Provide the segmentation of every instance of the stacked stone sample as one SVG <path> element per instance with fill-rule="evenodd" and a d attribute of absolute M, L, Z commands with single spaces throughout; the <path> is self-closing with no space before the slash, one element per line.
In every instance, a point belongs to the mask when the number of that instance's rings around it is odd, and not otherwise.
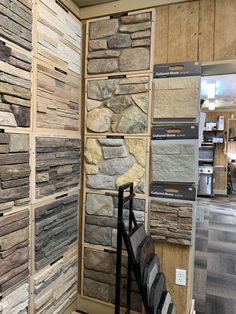
<path fill-rule="evenodd" d="M 166 118 L 164 119 L 189 118 L 197 118 L 199 113 L 199 105 L 200 83 L 200 79 L 197 75 L 192 77 L 163 78 L 153 80 L 153 119 L 159 119 Z"/>
<path fill-rule="evenodd" d="M 152 18 L 152 11 L 118 17 L 110 18 L 89 22 L 88 26 L 88 42 L 87 65 L 87 74 L 89 75 L 110 73 L 136 71 L 150 70 L 150 57 Z"/>
<path fill-rule="evenodd" d="M 0 213 L 3 212 L 8 211 L 13 208 L 19 206 L 29 203 L 29 178 L 30 174 L 29 157 L 29 136 L 25 134 L 16 134 L 0 133 Z"/>
<path fill-rule="evenodd" d="M 88 248 L 85 248 L 84 253 L 84 269 L 83 292 L 84 296 L 85 296 L 106 302 L 114 304 L 115 300 L 115 274 L 116 268 L 115 254 L 110 253 L 108 252 L 100 251 Z M 138 288 L 135 281 L 131 281 L 131 308 L 136 311 L 141 312 L 142 304 L 141 299 L 138 292 Z M 127 263 L 127 257 L 123 255 L 122 262 L 122 277 L 121 284 L 122 288 L 121 293 L 121 305 L 126 306 L 126 289 Z"/>
<path fill-rule="evenodd" d="M 86 193 L 85 216 L 85 222 L 84 239 L 86 243 L 88 243 L 105 246 L 116 247 L 117 226 L 118 208 L 118 198 L 113 195 L 104 195 L 92 193 Z M 141 199 L 134 199 L 133 203 L 135 216 L 138 222 L 144 222 L 145 206 L 145 200 Z M 127 204 L 124 211 L 124 217 L 126 220 L 127 228 L 128 226 L 128 219 L 129 215 L 128 206 Z"/>
<path fill-rule="evenodd" d="M 175 182 L 192 183 L 196 182 L 197 178 L 197 169 L 196 165 L 197 161 L 197 147 L 193 140 L 189 140 L 181 141 L 175 140 L 171 141 L 169 140 L 167 141 L 152 141 L 152 181 L 165 182 Z"/>
<path fill-rule="evenodd" d="M 44 313 L 50 314 L 63 313 L 72 300 L 75 296 L 77 292 L 78 274 L 78 260 L 77 255 L 69 259 L 63 258 L 61 259 L 43 272 L 41 272 L 35 276 L 33 280 L 34 288 L 34 307 L 35 313 L 41 314 Z"/>
<path fill-rule="evenodd" d="M 104 190 L 116 190 L 118 186 L 128 182 L 134 182 L 134 186 L 137 193 L 144 193 L 146 188 L 145 176 L 146 172 L 146 159 L 147 143 L 146 139 L 140 138 L 119 139 L 95 138 L 87 138 L 85 146 L 85 159 L 86 187 L 91 189 Z"/>
<path fill-rule="evenodd" d="M 71 245 L 77 241 L 78 231 L 77 225 L 78 217 L 78 195 L 77 194 L 61 199 L 57 200 L 48 204 L 35 209 L 35 267 L 37 270 L 54 261 L 63 254 Z"/>
<path fill-rule="evenodd" d="M 39 63 L 37 65 L 37 127 L 42 128 L 48 128 L 69 130 L 78 131 L 79 123 L 80 95 L 80 77 L 73 75 L 71 71 L 62 71 L 44 63 L 43 65 Z"/>
<path fill-rule="evenodd" d="M 28 0 L 4 0 L 0 2 L 0 36 L 5 38 L 28 50 L 32 50 L 32 1 Z"/>
<path fill-rule="evenodd" d="M 1 294 L 5 297 L 10 292 L 19 284 L 27 279 L 29 274 L 29 210 L 27 209 L 3 216 L 0 217 L 0 290 Z"/>
<path fill-rule="evenodd" d="M 56 64 L 56 66 L 68 69 L 79 75 L 81 70 L 81 61 L 80 57 L 81 49 L 81 25 L 78 19 L 60 3 L 60 4 L 53 0 L 39 0 L 37 7 L 38 20 L 37 23 L 37 52 L 40 57 L 46 58 Z"/>
<path fill-rule="evenodd" d="M 59 192 L 68 190 L 75 187 L 79 187 L 80 173 L 80 139 L 66 138 L 44 137 L 37 137 L 36 140 L 36 198 L 39 198 Z"/>
<path fill-rule="evenodd" d="M 19 52 L 4 42 L 0 40 L 0 127 L 30 127 L 30 118 L 31 96 L 31 65 L 32 61 L 30 57 L 23 52 Z M 1 9 L 0 11 L 0 21 L 1 19 Z"/>
<path fill-rule="evenodd" d="M 126 134 L 143 133 L 147 132 L 148 122 L 149 90 L 149 83 L 150 77 L 146 76 L 134 77 L 115 79 L 110 79 L 88 80 L 87 83 L 87 99 L 86 103 L 87 111 L 87 118 L 86 120 L 87 132 L 100 133 L 124 133 Z"/>
<path fill-rule="evenodd" d="M 163 201 L 156 199 L 152 199 L 150 203 L 150 233 L 154 239 L 160 240 L 164 240 L 168 242 L 186 245 L 190 245 L 192 236 L 192 218 L 193 206 L 191 203 L 173 202 L 169 202 Z"/>
<path fill-rule="evenodd" d="M 5 297 L 0 300 L 0 313 L 3 314 L 9 314 L 13 313 L 26 314 L 28 313 L 27 308 L 28 308 L 29 298 L 29 286 L 26 282 L 25 284 L 19 287 L 14 291 L 9 294 L 9 295 Z"/>

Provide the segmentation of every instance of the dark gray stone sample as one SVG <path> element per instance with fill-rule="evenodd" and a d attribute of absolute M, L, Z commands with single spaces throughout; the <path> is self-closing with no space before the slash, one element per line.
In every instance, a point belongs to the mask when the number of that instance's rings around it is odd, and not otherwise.
<path fill-rule="evenodd" d="M 140 278 L 143 283 L 143 275 L 145 266 L 155 255 L 155 249 L 154 242 L 151 236 L 146 236 L 138 247 L 137 252 L 136 260 L 137 266 L 138 264 Z"/>
<path fill-rule="evenodd" d="M 130 241 L 132 250 L 133 251 L 133 255 L 135 260 L 137 259 L 138 249 L 139 246 L 145 238 L 146 237 L 146 233 L 145 228 L 143 224 L 138 224 L 131 232 L 129 236 Z"/>
<path fill-rule="evenodd" d="M 164 274 L 161 272 L 159 273 L 158 273 L 154 281 L 150 291 L 149 302 L 149 308 L 150 314 L 156 314 L 157 312 L 158 306 L 161 300 L 161 299 L 163 292 L 165 292 L 166 289 L 165 278 Z"/>
<path fill-rule="evenodd" d="M 160 265 L 159 258 L 156 256 L 155 256 L 145 265 L 143 275 L 143 292 L 147 303 L 147 305 L 149 301 L 149 297 L 150 289 L 156 277 L 156 276 L 160 271 Z"/>

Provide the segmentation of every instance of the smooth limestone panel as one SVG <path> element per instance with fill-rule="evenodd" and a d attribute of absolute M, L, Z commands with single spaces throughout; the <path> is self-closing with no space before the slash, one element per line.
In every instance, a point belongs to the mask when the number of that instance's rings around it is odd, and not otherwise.
<path fill-rule="evenodd" d="M 78 195 L 76 194 L 71 196 L 51 202 L 49 204 L 38 207 L 35 210 L 35 267 L 37 270 L 49 264 L 65 253 L 71 245 L 77 241 L 78 233 Z"/>
<path fill-rule="evenodd" d="M 30 119 L 31 97 L 31 67 L 32 59 L 22 51 L 20 52 L 0 39 L 0 128 L 11 127 L 30 127 Z M 0 14 L 0 21 L 1 19 L 1 12 Z"/>
<path fill-rule="evenodd" d="M 80 149 L 81 143 L 80 139 L 47 137 L 37 137 L 36 140 L 36 198 L 39 198 L 63 191 L 67 191 L 72 188 L 79 186 L 80 176 Z"/>
<path fill-rule="evenodd" d="M 86 120 L 87 130 L 88 133 L 125 133 L 130 134 L 147 132 L 148 124 L 149 101 L 150 77 L 144 77 L 134 77 L 115 79 L 110 79 L 88 80 L 87 83 L 87 98 L 86 102 L 87 114 Z"/>
<path fill-rule="evenodd" d="M 192 236 L 192 223 L 193 205 L 190 203 L 174 202 L 152 199 L 150 203 L 150 233 L 154 239 L 161 240 L 173 243 L 181 244 L 186 245 L 190 245 Z"/>
<path fill-rule="evenodd" d="M 64 313 L 64 311 L 70 303 L 77 293 L 78 289 L 78 260 L 77 256 L 70 258 L 64 258 L 64 257 L 44 271 L 37 274 L 33 277 L 34 291 L 34 301 L 33 306 L 36 314 L 55 314 Z"/>
<path fill-rule="evenodd" d="M 85 146 L 85 160 L 86 186 L 87 188 L 103 190 L 116 190 L 118 186 L 128 182 L 133 182 L 136 192 L 144 193 L 146 188 L 145 175 L 146 177 L 147 147 L 147 140 L 139 138 L 113 139 L 115 138 L 87 138 Z"/>
<path fill-rule="evenodd" d="M 80 82 L 81 84 L 80 76 L 76 75 L 72 75 L 73 72 L 67 69 L 62 70 L 47 64 L 46 63 L 42 64 L 38 62 L 37 65 L 37 127 L 42 128 L 64 129 L 65 130 L 78 131 L 79 127 L 80 96 Z"/>
<path fill-rule="evenodd" d="M 4 297 L 14 290 L 14 287 L 18 285 L 23 281 L 27 280 L 29 273 L 29 210 L 27 209 L 3 216 L 0 216 L 0 292 Z"/>
<path fill-rule="evenodd" d="M 88 44 L 87 61 L 87 74 L 91 75 L 109 73 L 124 72 L 150 70 L 151 31 L 152 27 L 152 12 L 150 11 L 124 16 L 101 19 L 94 21 L 88 22 L 88 36 L 87 40 Z"/>
<path fill-rule="evenodd" d="M 32 0 L 2 0 L 0 3 L 0 35 L 10 41 L 28 50 L 32 50 Z"/>
<path fill-rule="evenodd" d="M 114 304 L 115 300 L 115 282 L 116 284 L 115 274 L 116 270 L 115 253 L 106 252 L 88 248 L 84 248 L 84 267 L 83 274 L 84 278 L 83 285 L 83 295 L 105 302 Z M 131 282 L 131 308 L 136 311 L 141 313 L 142 304 L 138 289 L 136 282 L 133 279 Z M 121 305 L 125 307 L 126 305 L 127 263 L 127 257 L 123 255 L 122 260 L 122 268 L 121 291 Z"/>
<path fill-rule="evenodd" d="M 116 247 L 117 235 L 117 228 L 118 206 L 118 197 L 113 195 L 104 195 L 92 193 L 86 193 L 85 214 L 85 223 L 84 238 L 85 242 L 92 244 L 96 244 L 104 246 Z M 136 218 L 138 222 L 144 222 L 145 208 L 145 200 L 141 199 L 134 199 L 133 202 L 134 213 Z M 124 216 L 127 228 L 128 226 L 128 216 L 129 218 L 128 204 L 126 204 L 124 212 Z"/>
<path fill-rule="evenodd" d="M 0 313 L 3 314 L 27 314 L 28 312 L 27 307 L 28 309 L 29 301 L 29 286 L 26 282 L 25 284 L 19 287 L 8 295 L 0 300 Z"/>
<path fill-rule="evenodd" d="M 53 0 L 39 0 L 37 4 L 37 14 L 38 18 L 37 23 L 37 45 L 36 47 L 38 56 L 46 58 L 55 63 L 58 67 L 67 68 L 80 76 L 81 70 L 81 23 L 61 2 Z"/>

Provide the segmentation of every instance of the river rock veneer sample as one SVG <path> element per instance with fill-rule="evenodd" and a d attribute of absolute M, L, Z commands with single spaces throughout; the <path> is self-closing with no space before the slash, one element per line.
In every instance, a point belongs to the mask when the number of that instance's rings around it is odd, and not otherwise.
<path fill-rule="evenodd" d="M 46 196 L 59 192 L 68 190 L 79 186 L 80 176 L 80 147 L 81 143 L 80 139 L 47 137 L 37 137 L 36 140 L 36 198 L 40 198 Z"/>
<path fill-rule="evenodd" d="M 3 314 L 17 314 L 27 314 L 28 312 L 27 307 L 28 309 L 29 299 L 29 286 L 26 282 L 25 284 L 19 287 L 8 295 L 0 300 L 0 313 Z"/>
<path fill-rule="evenodd" d="M 134 182 L 135 191 L 143 194 L 146 188 L 145 180 L 146 170 L 147 140 L 138 138 L 121 139 L 103 138 L 87 138 L 85 149 L 85 160 L 86 186 L 87 188 L 105 190 L 116 190 L 119 185 L 130 182 Z"/>
<path fill-rule="evenodd" d="M 160 240 L 164 240 L 168 242 L 187 245 L 191 245 L 192 231 L 192 218 L 193 206 L 191 203 L 171 202 L 162 201 L 153 199 L 150 203 L 150 233 L 154 239 Z"/>
<path fill-rule="evenodd" d="M 153 79 L 153 119 L 164 119 L 183 118 L 187 118 L 192 119 L 197 117 L 199 113 L 200 89 L 200 77 L 196 76 L 194 77 L 163 78 L 159 79 Z"/>
<path fill-rule="evenodd" d="M 197 156 L 197 152 L 198 148 L 197 141 L 189 140 L 182 141 L 179 144 L 176 140 L 170 141 L 152 141 L 151 145 L 152 147 L 152 181 L 163 182 L 175 182 L 192 183 L 197 182 L 198 178 L 196 163 L 198 162 Z"/>
<path fill-rule="evenodd" d="M 32 0 L 4 0 L 0 2 L 0 36 L 5 38 L 28 50 L 32 50 Z"/>
<path fill-rule="evenodd" d="M 0 127 L 30 127 L 30 118 L 31 96 L 31 65 L 32 59 L 22 51 L 21 53 L 12 48 L 6 43 L 0 40 Z M 0 20 L 1 18 L 1 12 L 0 14 Z"/>
<path fill-rule="evenodd" d="M 33 278 L 34 290 L 34 305 L 35 313 L 40 314 L 45 313 L 50 314 L 63 313 L 77 293 L 78 271 L 78 260 L 77 255 L 69 259 L 64 257 L 50 267 L 45 269 L 45 271 L 35 275 Z"/>
<path fill-rule="evenodd" d="M 67 251 L 71 244 L 75 243 L 77 240 L 78 225 L 77 227 L 78 211 L 78 195 L 73 195 L 53 202 L 35 209 L 35 267 L 37 270 L 54 261 L 61 255 L 63 255 L 65 251 Z"/>
<path fill-rule="evenodd" d="M 62 67 L 67 68 L 75 73 L 80 75 L 81 71 L 81 26 L 80 22 L 61 2 L 53 0 L 39 0 L 37 4 L 37 14 L 38 18 L 37 23 L 37 45 L 36 47 L 38 56 L 45 58 L 55 63 L 57 67 Z"/>
<path fill-rule="evenodd" d="M 125 133 L 129 134 L 138 133 L 143 133 L 147 132 L 148 123 L 149 99 L 149 85 L 150 77 L 144 77 L 133 77 L 117 79 L 111 79 L 89 80 L 87 82 L 87 99 L 86 103 L 87 109 L 87 115 L 86 124 L 88 133 Z"/>
<path fill-rule="evenodd" d="M 92 193 L 86 193 L 85 214 L 85 233 L 84 231 L 85 242 L 99 245 L 116 247 L 117 226 L 118 208 L 118 200 L 117 196 L 96 194 Z M 145 200 L 141 199 L 134 199 L 133 202 L 134 213 L 136 218 L 138 222 L 144 222 L 145 206 Z M 127 228 L 128 226 L 128 218 L 129 216 L 128 205 L 126 204 L 124 212 L 124 217 Z"/>
<path fill-rule="evenodd" d="M 87 26 L 88 32 L 87 73 L 88 75 L 101 74 L 116 72 L 124 72 L 150 70 L 151 33 L 152 25 L 152 11 L 145 12 L 124 16 L 101 19 L 88 22 Z"/>
<path fill-rule="evenodd" d="M 88 248 L 84 248 L 84 264 L 83 277 L 84 275 L 83 295 L 95 299 L 105 302 L 115 304 L 115 274 L 116 270 L 115 253 L 106 252 Z M 131 285 L 131 309 L 141 313 L 142 304 L 141 300 L 136 282 L 132 278 Z M 122 267 L 121 290 L 121 302 L 122 306 L 126 307 L 126 288 L 125 290 L 127 279 L 127 257 L 123 255 L 122 260 Z"/>
<path fill-rule="evenodd" d="M 29 272 L 29 209 L 17 212 L 0 217 L 0 291 L 3 296 L 7 295 L 16 286 L 28 278 Z"/>
<path fill-rule="evenodd" d="M 45 64 L 47 63 L 42 64 L 38 61 L 37 66 L 37 127 L 42 128 L 48 128 L 69 130 L 78 131 L 79 127 L 80 94 L 80 77 L 73 75 L 71 71 L 67 69 L 64 71 L 58 68 Z"/>

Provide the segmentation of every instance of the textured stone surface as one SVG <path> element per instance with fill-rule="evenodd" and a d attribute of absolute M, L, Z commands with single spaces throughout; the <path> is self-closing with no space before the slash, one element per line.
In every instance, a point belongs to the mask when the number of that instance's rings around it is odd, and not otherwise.
<path fill-rule="evenodd" d="M 88 32 L 88 55 L 87 71 L 88 75 L 109 73 L 114 72 L 122 72 L 133 71 L 150 70 L 150 56 L 151 38 L 152 16 L 151 12 L 146 13 L 141 13 L 125 16 L 104 19 L 90 22 Z M 116 56 L 114 52 L 110 53 L 112 48 L 117 54 Z M 103 59 L 105 58 L 109 58 L 110 55 L 111 59 Z"/>
<path fill-rule="evenodd" d="M 181 182 L 192 183 L 196 182 L 197 178 L 196 159 L 196 152 L 198 148 L 196 145 L 189 142 L 188 144 L 178 143 L 175 141 L 169 142 L 171 141 L 152 141 L 152 181 L 175 182 Z"/>
<path fill-rule="evenodd" d="M 183 203 L 165 202 L 160 200 L 156 200 L 152 199 L 150 205 L 150 233 L 154 239 L 158 239 L 173 243 L 175 243 L 187 245 L 191 245 L 192 231 L 192 214 L 193 208 L 192 204 L 188 203 Z"/>
<path fill-rule="evenodd" d="M 77 239 L 77 225 L 78 199 L 78 195 L 73 195 L 68 197 L 55 201 L 41 207 L 37 207 L 35 210 L 35 268 L 39 269 L 48 264 L 54 261 L 59 256 L 65 252 L 71 244 L 75 243 Z"/>
<path fill-rule="evenodd" d="M 135 190 L 140 193 L 143 193 L 145 189 L 145 172 L 147 143 L 145 139 L 130 139 L 126 140 L 120 139 L 116 139 L 88 138 L 85 147 L 85 157 L 87 165 L 98 165 L 98 174 L 92 174 L 86 173 L 86 185 L 88 188 L 99 189 L 105 189 L 114 190 L 120 185 L 131 181 L 134 182 Z"/>
<path fill-rule="evenodd" d="M 37 137 L 36 139 L 36 198 L 40 198 L 49 195 L 62 191 L 66 191 L 79 185 L 80 177 L 80 140 L 71 138 Z M 42 173 L 45 177 L 47 173 L 50 180 L 37 181 L 37 179 Z"/>
<path fill-rule="evenodd" d="M 0 306 L 1 314 L 7 314 L 14 313 L 27 314 L 27 308 L 29 304 L 29 286 L 26 282 L 25 284 L 19 287 L 8 295 L 4 297 L 0 300 Z"/>
<path fill-rule="evenodd" d="M 144 133 L 147 131 L 148 117 L 148 106 L 150 97 L 149 88 L 149 77 L 141 77 L 134 78 L 108 79 L 90 80 L 88 81 L 87 90 L 87 121 L 86 123 L 88 132 L 101 133 L 101 132 L 114 133 L 125 133 L 129 134 L 136 133 Z"/>

